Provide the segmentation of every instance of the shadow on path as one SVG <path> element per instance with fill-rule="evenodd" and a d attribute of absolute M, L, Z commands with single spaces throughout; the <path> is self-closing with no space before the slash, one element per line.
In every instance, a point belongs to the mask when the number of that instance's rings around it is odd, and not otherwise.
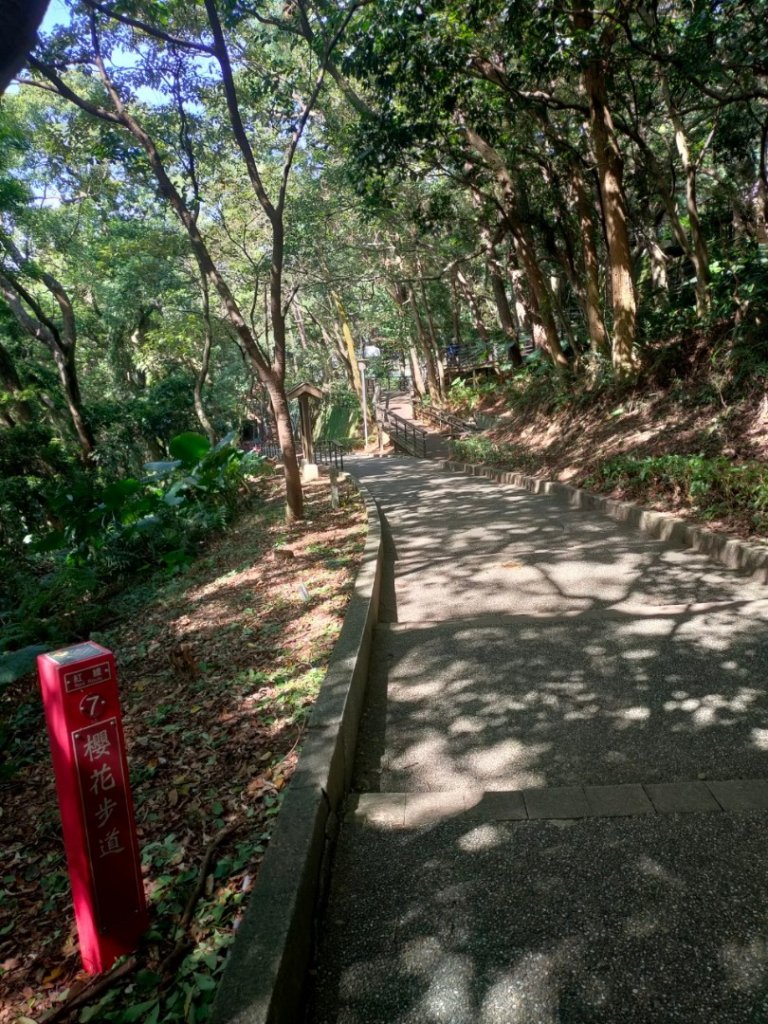
<path fill-rule="evenodd" d="M 386 514 L 394 565 L 384 604 L 388 621 L 377 628 L 355 774 L 355 788 L 385 793 L 493 790 L 768 777 L 768 601 L 766 591 L 684 549 L 671 548 L 591 513 L 572 511 L 551 498 L 439 471 L 413 459 L 358 460 L 352 471 L 364 478 Z M 339 842 L 309 1022 L 326 1024 L 768 1024 L 768 912 L 764 814 L 722 812 L 557 821 L 471 821 L 459 812 L 438 824 L 409 828 L 346 822 Z"/>

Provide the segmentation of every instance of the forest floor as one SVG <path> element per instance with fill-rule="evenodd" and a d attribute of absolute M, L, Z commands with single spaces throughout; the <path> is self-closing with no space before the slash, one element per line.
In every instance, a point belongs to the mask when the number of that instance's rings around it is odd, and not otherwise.
<path fill-rule="evenodd" d="M 543 479 L 556 480 L 675 514 L 714 529 L 754 540 L 768 540 L 766 477 L 768 470 L 768 395 L 763 388 L 751 390 L 737 401 L 728 401 L 697 385 L 688 388 L 680 381 L 674 387 L 607 392 L 593 397 L 587 392 L 565 393 L 556 401 L 516 403 L 503 394 L 488 395 L 477 409 L 485 428 L 482 443 L 476 439 L 461 452 L 465 461 L 483 462 L 491 452 L 494 466 L 517 470 Z M 749 472 L 751 490 L 732 486 L 746 481 Z M 457 411 L 467 414 L 469 410 L 459 401 Z M 743 476 L 725 476 L 738 467 Z"/>
<path fill-rule="evenodd" d="M 143 1024 L 206 1020 L 224 958 L 265 850 L 284 789 L 294 771 L 303 732 L 341 626 L 367 533 L 365 506 L 350 485 L 342 487 L 342 508 L 332 510 L 327 481 L 306 488 L 306 520 L 290 529 L 284 523 L 281 479 L 265 480 L 263 498 L 184 571 L 133 587 L 110 605 L 109 620 L 92 638 L 116 652 L 138 830 L 152 923 L 144 944 L 123 977 L 77 1010 L 71 1000 L 93 990 L 79 960 L 53 780 L 36 679 L 28 675 L 3 692 L 3 715 L 12 714 L 15 733 L 10 759 L 0 774 L 2 841 L 0 851 L 0 1023 L 39 1024 L 43 1021 L 139 1021 Z"/>

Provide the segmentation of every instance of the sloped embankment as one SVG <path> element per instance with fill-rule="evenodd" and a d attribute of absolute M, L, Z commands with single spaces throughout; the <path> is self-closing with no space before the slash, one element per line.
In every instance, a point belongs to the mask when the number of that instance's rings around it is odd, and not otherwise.
<path fill-rule="evenodd" d="M 455 443 L 455 456 L 467 462 L 490 463 L 545 479 L 556 480 L 675 514 L 745 538 L 768 540 L 768 395 L 756 391 L 736 403 L 680 387 L 675 389 L 607 395 L 594 399 L 576 393 L 555 403 L 509 403 L 508 397 L 486 404 L 479 419 L 487 425 L 483 433 Z"/>

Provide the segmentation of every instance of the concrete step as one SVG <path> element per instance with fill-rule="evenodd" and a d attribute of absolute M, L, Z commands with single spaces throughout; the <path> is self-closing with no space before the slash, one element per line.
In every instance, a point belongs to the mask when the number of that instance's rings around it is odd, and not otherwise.
<path fill-rule="evenodd" d="M 696 780 L 677 782 L 539 788 L 517 791 L 471 789 L 423 793 L 352 793 L 346 803 L 345 822 L 379 828 L 419 828 L 449 821 L 485 823 L 509 821 L 568 820 L 602 817 L 634 817 L 652 814 L 674 814 L 740 812 L 768 812 L 768 779 L 730 779 L 707 782 Z"/>
<path fill-rule="evenodd" d="M 764 893 L 768 884 L 764 814 L 723 812 L 708 814 L 650 814 L 637 817 L 481 822 L 460 818 L 408 829 L 343 826 L 326 917 L 309 1021 L 315 1024 L 645 1024 L 750 1024 L 768 1019 L 765 979 L 766 966 Z"/>

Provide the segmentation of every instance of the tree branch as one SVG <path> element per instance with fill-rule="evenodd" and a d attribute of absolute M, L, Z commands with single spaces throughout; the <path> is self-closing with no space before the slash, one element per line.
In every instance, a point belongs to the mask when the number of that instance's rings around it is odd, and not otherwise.
<path fill-rule="evenodd" d="M 85 4 L 94 12 L 99 12 L 112 19 L 141 31 L 145 34 L 174 46 L 206 54 L 210 56 L 215 56 L 213 47 L 198 42 L 182 39 L 128 15 L 116 12 L 106 4 L 100 3 L 95 0 L 84 0 Z"/>
<path fill-rule="evenodd" d="M 276 209 L 267 193 L 258 169 L 253 151 L 247 137 L 240 112 L 234 77 L 227 46 L 214 0 L 204 0 L 209 23 L 214 39 L 213 53 L 221 69 L 224 89 L 229 116 L 236 142 L 245 162 L 248 174 L 258 200 L 269 220 L 274 224 L 278 215 Z"/>
<path fill-rule="evenodd" d="M 59 347 L 56 326 L 44 315 L 39 305 L 21 284 L 13 278 L 0 271 L 0 292 L 19 323 L 28 334 L 40 341 L 53 353 Z M 30 316 L 21 299 L 28 304 L 36 316 Z"/>
<path fill-rule="evenodd" d="M 325 45 L 321 61 L 320 71 L 309 97 L 306 102 L 285 157 L 277 207 L 281 215 L 284 208 L 288 181 L 291 168 L 297 148 L 306 126 L 309 117 L 322 87 L 328 67 L 330 56 L 347 27 L 351 19 L 362 4 L 352 3 L 337 29 Z"/>
<path fill-rule="evenodd" d="M 121 118 L 113 112 L 80 96 L 71 89 L 56 72 L 52 66 L 44 63 L 31 56 L 28 63 L 52 83 L 55 92 L 92 116 L 113 124 L 123 125 Z M 37 87 L 45 89 L 44 85 Z"/>

